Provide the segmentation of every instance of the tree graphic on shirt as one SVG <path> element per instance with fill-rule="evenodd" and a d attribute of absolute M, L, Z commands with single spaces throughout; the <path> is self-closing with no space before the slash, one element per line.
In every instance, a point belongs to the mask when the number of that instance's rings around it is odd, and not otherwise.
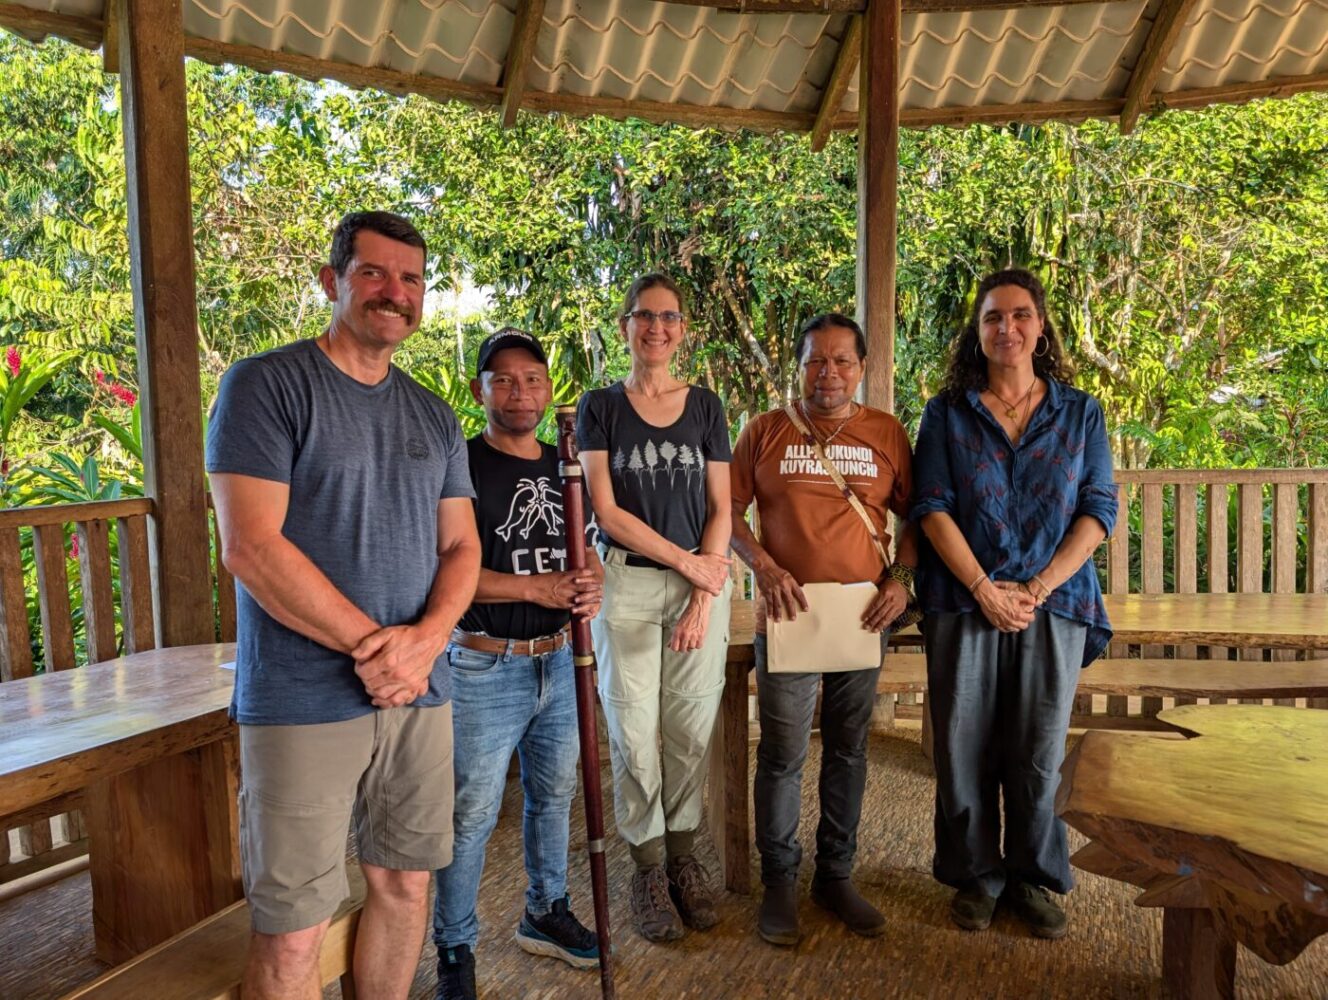
<path fill-rule="evenodd" d="M 674 470 L 672 466 L 672 460 L 676 457 L 678 450 L 672 442 L 666 440 L 659 446 L 659 455 L 664 460 L 665 470 L 668 474 L 670 488 L 673 483 Z"/>
<path fill-rule="evenodd" d="M 616 452 L 612 464 L 612 469 L 614 473 L 621 477 L 624 469 L 627 463 L 627 458 L 620 447 Z"/>
<path fill-rule="evenodd" d="M 645 445 L 644 452 L 644 456 L 646 467 L 649 472 L 653 488 L 655 484 L 655 480 L 656 468 L 658 464 L 658 451 L 653 441 L 648 439 Z"/>
<path fill-rule="evenodd" d="M 678 460 L 686 475 L 689 485 L 692 472 L 692 468 L 695 464 L 697 457 L 689 445 L 685 444 L 679 449 Z"/>
<path fill-rule="evenodd" d="M 634 445 L 627 465 L 627 469 L 636 473 L 638 477 L 638 482 L 641 482 L 641 473 L 644 468 L 639 448 Z"/>

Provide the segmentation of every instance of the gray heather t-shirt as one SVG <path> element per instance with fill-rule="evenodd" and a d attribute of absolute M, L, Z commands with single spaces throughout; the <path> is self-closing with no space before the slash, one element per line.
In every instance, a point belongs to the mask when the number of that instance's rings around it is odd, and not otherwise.
<path fill-rule="evenodd" d="M 421 616 L 437 569 L 438 502 L 448 498 L 473 498 L 465 442 L 452 409 L 396 367 L 378 385 L 366 386 L 339 370 L 313 340 L 305 340 L 237 362 L 224 376 L 208 429 L 206 463 L 210 473 L 234 473 L 290 484 L 290 500 L 282 531 L 348 599 L 380 625 L 408 624 Z M 350 657 L 316 643 L 272 619 L 237 580 L 238 653 L 231 716 L 241 724 L 303 724 L 342 721 L 374 710 Z M 450 697 L 446 657 L 436 660 L 428 692 L 413 703 L 417 708 L 444 704 Z"/>

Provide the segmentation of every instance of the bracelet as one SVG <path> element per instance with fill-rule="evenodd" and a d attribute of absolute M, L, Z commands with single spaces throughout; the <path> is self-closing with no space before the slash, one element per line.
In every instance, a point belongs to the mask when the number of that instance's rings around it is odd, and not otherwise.
<path fill-rule="evenodd" d="M 915 575 L 914 568 L 895 561 L 888 569 L 886 575 L 887 579 L 900 583 L 910 600 L 915 599 L 914 583 Z"/>
<path fill-rule="evenodd" d="M 982 582 L 986 581 L 988 578 L 984 571 L 968 587 L 970 593 L 975 595 Z"/>
<path fill-rule="evenodd" d="M 1052 588 L 1048 587 L 1039 575 L 1035 573 L 1031 577 L 1042 589 L 1042 595 L 1039 604 L 1044 603 L 1052 592 Z"/>
<path fill-rule="evenodd" d="M 1045 603 L 1046 597 L 1045 587 L 1043 595 L 1040 598 L 1029 585 L 1027 581 L 1019 584 L 1020 588 L 1027 594 L 1034 599 L 1035 607 L 1042 607 Z"/>

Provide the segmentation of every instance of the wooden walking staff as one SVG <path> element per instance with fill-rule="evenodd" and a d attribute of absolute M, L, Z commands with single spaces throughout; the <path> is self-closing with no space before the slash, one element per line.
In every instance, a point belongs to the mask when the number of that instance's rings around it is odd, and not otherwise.
<path fill-rule="evenodd" d="M 587 835 L 596 931 L 598 943 L 602 997 L 615 998 L 608 907 L 607 876 L 605 858 L 603 806 L 596 720 L 595 661 L 589 619 L 574 615 L 571 624 L 581 760 L 583 779 Z M 576 406 L 557 406 L 556 413 L 568 569 L 575 572 L 586 567 L 584 494 L 575 438 Z"/>

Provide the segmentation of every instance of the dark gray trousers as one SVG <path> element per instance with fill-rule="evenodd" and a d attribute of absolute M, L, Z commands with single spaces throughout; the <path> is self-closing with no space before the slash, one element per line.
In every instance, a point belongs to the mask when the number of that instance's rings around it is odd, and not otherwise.
<path fill-rule="evenodd" d="M 821 696 L 821 730 L 822 756 L 819 780 L 820 817 L 817 830 L 816 881 L 826 882 L 850 877 L 867 773 L 866 749 L 879 669 L 826 673 L 768 673 L 765 635 L 755 636 L 760 732 L 753 792 L 756 842 L 761 858 L 762 880 L 767 886 L 795 882 L 803 850 L 797 838 L 801 805 L 801 782 L 818 692 Z"/>
<path fill-rule="evenodd" d="M 1019 633 L 999 633 L 980 612 L 928 615 L 924 628 L 928 679 L 927 703 L 931 714 L 937 784 L 933 873 L 936 880 L 959 889 L 975 889 L 998 897 L 1008 882 L 1016 879 L 1064 893 L 1072 888 L 1065 824 L 1053 812 L 1072 704 L 1081 666 L 1086 626 L 1039 610 L 1029 628 Z M 1004 794 L 1004 851 L 1001 839 L 1001 798 Z"/>

